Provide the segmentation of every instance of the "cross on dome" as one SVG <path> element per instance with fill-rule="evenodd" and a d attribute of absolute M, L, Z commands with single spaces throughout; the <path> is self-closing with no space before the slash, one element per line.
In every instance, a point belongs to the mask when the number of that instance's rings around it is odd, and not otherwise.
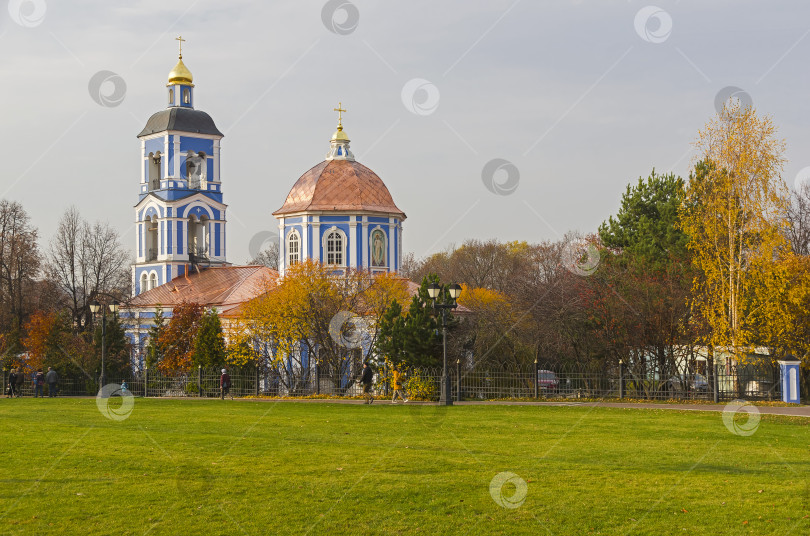
<path fill-rule="evenodd" d="M 178 37 L 174 39 L 177 40 L 179 43 L 179 59 L 182 59 L 182 43 L 186 41 L 186 40 L 181 37 L 183 36 L 178 36 Z"/>

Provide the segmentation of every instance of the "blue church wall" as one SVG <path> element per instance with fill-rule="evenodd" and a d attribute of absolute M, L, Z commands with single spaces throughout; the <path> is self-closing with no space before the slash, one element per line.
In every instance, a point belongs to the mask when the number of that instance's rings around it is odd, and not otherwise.
<path fill-rule="evenodd" d="M 184 218 L 188 218 L 192 214 L 198 217 L 205 215 L 210 219 L 215 220 L 220 219 L 220 211 L 212 207 L 205 207 L 198 204 L 192 206 L 189 204 L 177 208 L 177 217 Z"/>
<path fill-rule="evenodd" d="M 146 217 L 163 217 L 163 207 L 148 206 L 149 207 L 140 211 L 138 216 L 138 220 L 141 221 L 145 220 Z"/>
<path fill-rule="evenodd" d="M 220 224 L 217 222 L 214 226 L 214 256 L 220 256 Z"/>
<path fill-rule="evenodd" d="M 176 224 L 177 246 L 177 253 L 182 255 L 183 251 L 183 232 L 184 222 L 177 221 Z"/>
<path fill-rule="evenodd" d="M 362 242 L 363 244 L 362 237 L 364 233 L 362 222 L 357 223 L 356 230 L 356 236 L 352 237 L 354 241 L 355 248 L 358 267 L 363 267 Z"/>
<path fill-rule="evenodd" d="M 285 218 L 285 223 L 288 224 L 300 223 L 304 222 L 302 217 L 294 217 L 292 218 Z"/>
<path fill-rule="evenodd" d="M 159 224 L 159 230 L 158 232 L 160 237 L 166 236 L 165 235 L 165 228 L 164 221 L 160 221 Z M 160 244 L 160 254 L 165 254 L 165 240 L 159 240 Z"/>
<path fill-rule="evenodd" d="M 370 223 L 378 223 L 380 224 L 385 223 L 385 224 L 389 223 L 389 218 L 385 217 L 368 217 L 367 220 Z"/>
<path fill-rule="evenodd" d="M 167 223 L 168 230 L 167 237 L 166 236 L 167 249 L 168 249 L 167 253 L 171 253 L 173 249 L 172 247 L 173 243 L 173 234 L 171 231 L 171 222 Z"/>
<path fill-rule="evenodd" d="M 327 223 L 348 222 L 352 219 L 348 216 L 320 216 L 320 223 Z"/>

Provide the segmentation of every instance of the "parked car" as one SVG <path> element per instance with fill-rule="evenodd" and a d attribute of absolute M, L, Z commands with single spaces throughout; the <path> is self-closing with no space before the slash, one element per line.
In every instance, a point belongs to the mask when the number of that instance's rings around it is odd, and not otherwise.
<path fill-rule="evenodd" d="M 555 372 L 547 370 L 538 370 L 538 385 L 540 389 L 544 391 L 555 392 L 559 389 L 559 379 Z"/>
<path fill-rule="evenodd" d="M 671 377 L 668 381 L 669 386 L 672 391 L 679 392 L 685 392 L 689 391 L 696 392 L 707 392 L 709 389 L 709 385 L 707 379 L 701 374 L 678 374 L 678 375 Z"/>

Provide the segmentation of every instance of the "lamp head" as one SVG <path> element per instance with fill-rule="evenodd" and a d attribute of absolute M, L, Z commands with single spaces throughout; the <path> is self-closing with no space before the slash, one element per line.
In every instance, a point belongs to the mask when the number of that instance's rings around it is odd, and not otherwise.
<path fill-rule="evenodd" d="M 117 313 L 119 309 L 120 305 L 120 304 L 117 300 L 113 300 L 109 305 L 109 310 L 113 313 Z"/>
<path fill-rule="evenodd" d="M 432 283 L 427 287 L 428 294 L 431 299 L 435 300 L 437 299 L 440 292 L 441 288 L 438 284 L 434 283 Z"/>
<path fill-rule="evenodd" d="M 451 285 L 450 284 L 449 291 L 451 297 L 454 301 L 459 297 L 462 290 L 462 288 L 459 284 L 455 283 Z"/>
<path fill-rule="evenodd" d="M 98 313 L 101 307 L 100 303 L 96 300 L 93 300 L 89 305 L 91 312 L 94 314 Z"/>

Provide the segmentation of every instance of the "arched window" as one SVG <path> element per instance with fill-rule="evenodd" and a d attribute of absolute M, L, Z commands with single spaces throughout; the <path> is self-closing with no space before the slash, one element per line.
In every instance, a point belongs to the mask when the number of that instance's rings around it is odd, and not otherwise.
<path fill-rule="evenodd" d="M 294 230 L 289 234 L 288 239 L 287 249 L 288 255 L 288 265 L 292 266 L 300 262 L 300 238 L 296 230 Z"/>
<path fill-rule="evenodd" d="M 208 219 L 204 214 L 198 219 L 193 215 L 189 216 L 187 236 L 188 238 L 188 252 L 190 256 L 202 257 L 206 256 L 208 252 Z"/>
<path fill-rule="evenodd" d="M 168 103 L 170 106 L 174 104 L 174 88 L 169 88 L 169 94 Z"/>
<path fill-rule="evenodd" d="M 150 274 L 149 287 L 150 290 L 158 286 L 158 283 L 157 274 L 155 273 Z"/>
<path fill-rule="evenodd" d="M 182 93 L 183 97 L 183 101 L 185 105 L 190 103 L 190 93 L 189 89 L 185 88 L 184 88 Z"/>
<path fill-rule="evenodd" d="M 145 259 L 147 262 L 156 260 L 158 255 L 158 225 L 157 216 L 150 217 L 147 217 L 144 222 L 145 230 Z"/>
<path fill-rule="evenodd" d="M 144 291 L 148 290 L 148 277 L 146 273 L 143 273 L 140 280 L 140 292 L 144 292 Z"/>
<path fill-rule="evenodd" d="M 159 150 L 155 153 L 149 153 L 148 157 L 149 181 L 149 190 L 160 189 L 161 169 L 161 154 Z"/>
<path fill-rule="evenodd" d="M 192 151 L 188 151 L 186 159 L 186 176 L 189 188 L 194 189 L 199 189 L 205 185 L 206 173 L 206 157 L 205 153 L 196 153 Z"/>
<path fill-rule="evenodd" d="M 328 233 L 326 240 L 326 263 L 332 265 L 343 266 L 345 253 L 344 250 L 344 242 L 342 234 L 335 230 Z"/>

